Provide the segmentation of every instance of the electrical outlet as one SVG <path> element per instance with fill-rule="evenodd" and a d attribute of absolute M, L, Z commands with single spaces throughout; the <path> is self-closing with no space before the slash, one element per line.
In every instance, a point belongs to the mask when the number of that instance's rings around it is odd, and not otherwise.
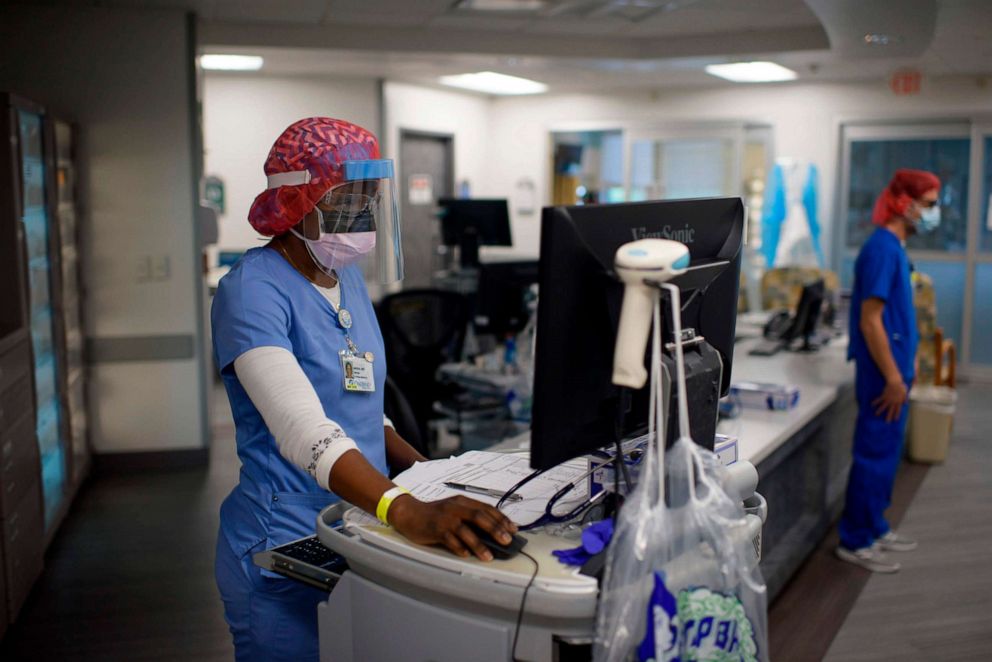
<path fill-rule="evenodd" d="M 148 255 L 143 255 L 136 259 L 135 268 L 136 281 L 139 283 L 144 283 L 149 282 L 152 278 L 152 258 Z"/>
<path fill-rule="evenodd" d="M 169 255 L 161 255 L 159 256 L 155 256 L 151 264 L 151 271 L 152 281 L 161 282 L 169 280 L 171 275 L 171 263 Z"/>

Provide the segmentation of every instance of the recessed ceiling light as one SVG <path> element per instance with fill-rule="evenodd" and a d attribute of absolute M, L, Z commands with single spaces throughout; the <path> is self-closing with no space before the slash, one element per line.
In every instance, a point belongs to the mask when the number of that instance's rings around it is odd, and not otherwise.
<path fill-rule="evenodd" d="M 246 55 L 224 54 L 203 54 L 199 59 L 201 67 L 206 70 L 229 71 L 256 71 L 262 68 L 264 62 L 262 56 Z"/>
<path fill-rule="evenodd" d="M 705 71 L 709 74 L 734 82 L 748 83 L 771 82 L 789 81 L 797 78 L 797 72 L 772 62 L 764 61 L 754 61 L 723 64 L 713 64 L 705 66 Z"/>
<path fill-rule="evenodd" d="M 866 33 L 864 36 L 865 43 L 874 46 L 884 46 L 897 43 L 902 40 L 900 37 L 883 33 Z"/>
<path fill-rule="evenodd" d="M 536 81 L 489 71 L 475 73 L 443 76 L 439 79 L 442 84 L 449 86 L 496 95 L 517 95 L 538 94 L 547 91 L 547 85 Z"/>
<path fill-rule="evenodd" d="M 543 9 L 547 4 L 547 0 L 461 0 L 456 7 L 457 10 L 474 11 L 503 12 L 531 12 Z"/>

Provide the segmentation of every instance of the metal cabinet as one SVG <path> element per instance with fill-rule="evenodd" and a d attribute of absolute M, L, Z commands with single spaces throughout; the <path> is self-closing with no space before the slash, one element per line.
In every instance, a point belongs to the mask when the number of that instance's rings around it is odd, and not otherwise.
<path fill-rule="evenodd" d="M 75 180 L 71 127 L 48 116 L 42 107 L 13 95 L 1 94 L 0 103 L 0 163 L 0 441 L 0 604 L 0 624 L 14 620 L 42 569 L 44 548 L 54 533 L 88 467 L 84 394 L 85 380 L 80 318 L 81 302 L 76 231 Z"/>
<path fill-rule="evenodd" d="M 2 554 L 0 565 L 0 584 L 4 584 L 3 611 L 11 620 L 15 617 L 42 568 L 44 532 L 39 451 L 36 439 L 29 338 L 25 331 L 6 343 L 7 348 L 0 356 L 0 547 Z"/>

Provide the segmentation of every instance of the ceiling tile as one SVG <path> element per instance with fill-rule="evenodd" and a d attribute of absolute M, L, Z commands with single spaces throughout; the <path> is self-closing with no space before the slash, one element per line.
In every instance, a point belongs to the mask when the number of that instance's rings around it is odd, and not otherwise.
<path fill-rule="evenodd" d="M 222 21 L 281 23 L 320 24 L 327 8 L 327 0 L 280 0 L 276 3 L 269 0 L 209 0 L 205 3 L 210 5 L 210 18 Z"/>

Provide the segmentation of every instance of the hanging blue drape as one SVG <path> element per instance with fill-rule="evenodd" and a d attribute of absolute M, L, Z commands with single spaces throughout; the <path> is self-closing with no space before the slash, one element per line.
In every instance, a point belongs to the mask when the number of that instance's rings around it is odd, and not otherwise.
<path fill-rule="evenodd" d="M 786 217 L 786 200 L 783 168 L 777 164 L 773 166 L 765 195 L 765 203 L 762 218 L 762 246 L 761 251 L 765 258 L 767 268 L 773 268 L 782 225 Z"/>
<path fill-rule="evenodd" d="M 821 269 L 825 267 L 825 259 L 820 240 L 821 228 L 818 219 L 817 207 L 818 197 L 818 172 L 815 165 L 809 165 L 807 181 L 804 187 L 802 198 L 802 202 L 806 212 L 809 225 L 812 244 L 817 257 L 818 265 Z"/>

